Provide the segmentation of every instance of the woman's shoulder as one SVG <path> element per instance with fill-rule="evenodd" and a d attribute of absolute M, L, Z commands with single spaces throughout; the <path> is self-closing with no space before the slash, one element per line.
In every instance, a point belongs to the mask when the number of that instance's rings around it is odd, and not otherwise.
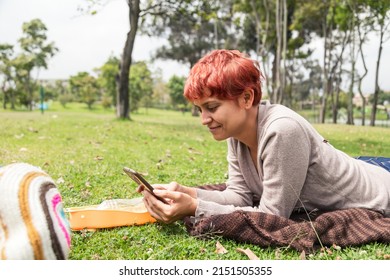
<path fill-rule="evenodd" d="M 271 125 L 276 129 L 279 127 L 285 129 L 291 126 L 302 125 L 308 126 L 307 125 L 311 126 L 307 121 L 307 120 L 291 109 L 283 105 L 277 104 L 272 104 L 269 103 L 265 104 L 261 104 L 259 110 L 259 117 L 258 122 L 261 127 L 267 128 Z"/>
<path fill-rule="evenodd" d="M 320 141 L 322 138 L 312 125 L 304 118 L 289 108 L 285 106 L 278 104 L 269 104 L 259 112 L 259 119 L 262 118 L 258 124 L 258 137 L 259 141 L 266 141 L 266 139 L 270 137 L 274 137 L 278 135 L 283 136 L 283 138 L 290 139 L 302 140 L 310 141 L 309 139 Z"/>

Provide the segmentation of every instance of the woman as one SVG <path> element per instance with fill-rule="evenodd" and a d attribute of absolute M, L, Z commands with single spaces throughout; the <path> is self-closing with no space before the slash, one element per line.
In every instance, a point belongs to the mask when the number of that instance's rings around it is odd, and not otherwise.
<path fill-rule="evenodd" d="M 210 191 L 194 188 L 186 187 L 174 182 L 167 185 L 156 185 L 155 194 L 171 202 L 167 204 L 162 203 L 145 190 L 138 188 L 143 193 L 145 205 L 153 217 L 166 223 L 170 223 L 187 216 L 195 216 L 196 219 L 217 214 L 226 214 L 237 210 L 260 211 L 288 218 L 293 211 L 304 207 L 307 211 L 318 210 L 333 210 L 359 207 L 373 209 L 390 217 L 390 173 L 382 168 L 351 157 L 333 147 L 301 116 L 284 106 L 261 103 L 261 74 L 258 63 L 238 51 L 222 50 L 215 50 L 201 59 L 191 70 L 185 86 L 184 96 L 200 110 L 202 124 L 207 127 L 216 141 L 227 140 L 228 146 L 228 173 L 227 188 L 223 191 Z M 259 202 L 257 206 L 252 205 L 256 197 Z"/>

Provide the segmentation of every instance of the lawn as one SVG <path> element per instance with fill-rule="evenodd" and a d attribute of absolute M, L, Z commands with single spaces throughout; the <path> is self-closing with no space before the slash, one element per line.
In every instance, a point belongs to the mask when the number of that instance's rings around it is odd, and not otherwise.
<path fill-rule="evenodd" d="M 0 110 L 0 165 L 15 162 L 27 162 L 41 167 L 50 174 L 57 183 L 62 195 L 65 207 L 82 206 L 101 203 L 105 199 L 137 197 L 136 186 L 122 171 L 123 165 L 139 170 L 151 183 L 177 181 L 189 186 L 222 182 L 226 179 L 227 168 L 226 155 L 226 143 L 214 141 L 208 131 L 201 126 L 199 119 L 179 112 L 150 109 L 143 109 L 131 115 L 132 121 L 121 121 L 116 119 L 113 112 L 100 109 L 89 111 L 83 106 L 70 104 L 67 109 L 54 106 L 43 114 L 39 112 L 15 112 Z M 94 231 L 73 231 L 70 259 L 109 259 L 202 260 L 206 259 L 219 260 L 247 259 L 247 256 L 237 251 L 237 248 L 250 249 L 261 259 L 300 259 L 300 253 L 290 248 L 263 248 L 253 245 L 239 243 L 219 237 L 213 237 L 207 240 L 189 236 L 184 226 L 180 221 L 170 225 L 157 223 L 140 226 L 124 227 Z M 360 127 L 327 124 L 316 126 L 320 133 L 336 147 L 353 156 L 362 155 L 373 155 L 390 156 L 390 128 Z M 306 259 L 387 259 L 390 253 L 390 245 L 373 243 L 361 246 L 341 249 L 336 246 L 314 254 L 306 255 Z M 220 254 L 215 250 L 218 242 L 224 246 L 228 253 Z"/>

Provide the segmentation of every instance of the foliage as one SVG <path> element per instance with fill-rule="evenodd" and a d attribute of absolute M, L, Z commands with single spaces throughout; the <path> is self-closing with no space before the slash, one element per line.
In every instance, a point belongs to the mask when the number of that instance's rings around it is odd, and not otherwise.
<path fill-rule="evenodd" d="M 105 106 L 109 107 L 114 104 L 116 104 L 117 82 L 118 77 L 119 73 L 120 61 L 117 57 L 110 56 L 104 65 L 100 67 L 95 70 L 98 74 L 98 81 L 99 85 L 103 92 L 103 96 L 106 101 Z"/>
<path fill-rule="evenodd" d="M 3 74 L 4 76 L 2 83 L 0 88 L 3 93 L 3 108 L 6 109 L 6 105 L 8 100 L 10 99 L 11 101 L 11 108 L 15 109 L 12 86 L 13 75 L 12 70 L 13 67 L 12 62 L 13 50 L 13 46 L 8 44 L 0 44 L 0 74 Z"/>
<path fill-rule="evenodd" d="M 378 100 L 378 104 L 382 105 L 389 104 L 390 104 L 390 91 L 384 92 L 385 91 L 381 91 L 381 95 L 380 93 Z M 369 96 L 369 101 L 372 102 L 373 102 L 373 100 L 374 96 L 372 95 Z"/>
<path fill-rule="evenodd" d="M 166 108 L 170 107 L 171 100 L 170 99 L 167 85 L 165 81 L 163 79 L 162 74 L 160 70 L 157 70 L 154 74 L 153 80 L 154 80 L 153 92 L 153 96 L 152 97 L 154 106 L 152 107 L 159 108 Z"/>
<path fill-rule="evenodd" d="M 22 52 L 14 56 L 12 45 L 4 44 L 0 46 L 0 73 L 5 77 L 3 85 L 4 99 L 4 108 L 8 99 L 11 103 L 11 108 L 15 109 L 15 104 L 17 99 L 24 105 L 32 110 L 33 104 L 37 99 L 37 93 L 34 94 L 38 87 L 32 76 L 32 71 L 36 70 L 38 73 L 41 68 L 47 68 L 49 59 L 54 56 L 58 50 L 52 42 L 48 44 L 46 35 L 47 29 L 44 23 L 39 19 L 34 19 L 23 24 L 22 28 L 23 34 L 19 40 L 21 51 Z"/>
<path fill-rule="evenodd" d="M 134 63 L 131 58 L 135 36 L 139 34 L 138 26 L 143 34 L 165 38 L 167 43 L 154 54 L 154 59 L 172 59 L 191 66 L 202 56 L 209 51 L 216 48 L 233 48 L 247 52 L 253 57 L 259 60 L 265 76 L 264 93 L 270 99 L 278 93 L 282 98 L 275 100 L 290 107 L 320 99 L 322 108 L 340 108 L 341 104 L 326 104 L 327 100 L 337 103 L 337 94 L 341 91 L 348 92 L 348 111 L 352 111 L 352 98 L 356 87 L 354 83 L 359 80 L 359 84 L 366 74 L 358 73 L 353 66 L 359 50 L 364 59 L 363 48 L 356 48 L 359 42 L 364 46 L 369 34 L 377 33 L 382 40 L 378 45 L 377 78 L 380 68 L 381 44 L 387 40 L 390 20 L 389 1 L 379 0 L 242 0 L 212 1 L 168 0 L 148 1 L 139 0 L 126 2 L 129 13 L 130 28 L 123 53 L 120 58 L 110 56 L 105 64 L 97 68 L 99 93 L 96 101 L 100 101 L 106 108 L 111 108 L 113 104 L 121 104 L 115 108 L 122 112 L 116 116 L 127 118 L 126 110 L 136 111 L 139 106 L 170 106 L 166 93 L 166 84 L 156 80 L 151 72 L 152 95 L 148 86 L 145 92 L 141 92 L 140 80 L 135 76 L 132 86 L 130 65 Z M 0 76 L 3 107 L 11 103 L 11 108 L 16 109 L 19 105 L 31 107 L 38 99 L 37 82 L 32 79 L 31 73 L 47 67 L 49 59 L 58 51 L 54 44 L 47 42 L 47 28 L 38 18 L 23 24 L 23 35 L 19 40 L 21 53 L 14 53 L 11 46 L 5 44 L 0 46 Z M 46 89 L 47 97 L 59 100 L 65 105 L 73 99 L 78 99 L 69 90 L 50 85 Z M 309 45 L 315 38 L 323 41 L 324 54 L 322 63 L 314 61 L 312 56 L 313 50 Z M 386 98 L 377 83 L 372 101 L 372 114 L 376 116 L 374 108 Z M 91 14 L 97 14 L 96 6 L 104 6 L 103 0 L 85 1 Z M 282 4 L 286 4 L 283 14 L 286 18 L 277 17 Z M 342 80 L 345 85 L 349 81 L 349 90 L 339 88 Z M 356 35 L 357 31 L 364 31 L 358 42 Z M 128 98 L 133 100 L 134 104 L 128 104 Z"/>
<path fill-rule="evenodd" d="M 132 121 L 118 121 L 111 111 L 107 112 L 98 107 L 91 112 L 85 104 L 70 103 L 65 109 L 59 104 L 53 104 L 43 116 L 38 112 L 25 113 L 0 110 L 0 129 L 2 136 L 0 143 L 1 166 L 13 162 L 26 162 L 42 167 L 56 181 L 66 207 L 81 206 L 96 204 L 108 199 L 137 197 L 136 186 L 122 171 L 124 165 L 140 170 L 151 183 L 177 181 L 189 186 L 223 182 L 227 171 L 226 154 L 226 142 L 216 142 L 206 129 L 200 125 L 200 120 L 179 112 L 164 110 L 149 109 L 147 114 L 142 108 L 132 115 Z M 74 260 L 115 259 L 202 260 L 225 260 L 246 259 L 248 258 L 235 250 L 239 247 L 249 248 L 261 259 L 300 259 L 300 253 L 288 248 L 263 248 L 249 244 L 244 244 L 214 236 L 205 239 L 189 236 L 181 221 L 170 225 L 165 225 L 158 223 L 140 226 L 73 232 L 70 258 Z M 390 156 L 390 128 L 358 127 L 339 125 L 315 125 L 320 133 L 336 147 L 342 149 L 352 156 L 363 155 Z M 307 259 L 383 259 L 390 254 L 389 244 L 372 243 L 366 245 L 320 251 L 306 256 Z M 217 240 L 228 250 L 227 254 L 217 254 L 216 249 Z"/>
<path fill-rule="evenodd" d="M 54 43 L 47 43 L 47 37 L 46 35 L 47 29 L 43 22 L 39 19 L 34 19 L 29 22 L 24 23 L 22 27 L 23 31 L 23 35 L 19 40 L 21 48 L 23 52 L 15 58 L 14 63 L 16 70 L 17 81 L 21 82 L 26 93 L 27 93 L 26 102 L 32 110 L 33 96 L 33 91 L 37 88 L 35 82 L 31 77 L 32 69 L 47 68 L 47 62 L 58 50 L 54 45 Z"/>
<path fill-rule="evenodd" d="M 232 1 L 209 1 L 203 0 L 201 1 L 182 1 L 179 9 L 170 16 L 162 18 L 155 18 L 149 25 L 147 20 L 143 24 L 143 31 L 159 36 L 167 37 L 168 45 L 164 45 L 156 51 L 155 58 L 170 59 L 176 60 L 187 64 L 191 67 L 204 55 L 209 51 L 216 48 L 227 48 L 231 47 L 230 41 L 233 39 L 233 35 L 228 32 L 231 21 L 230 6 Z"/>
<path fill-rule="evenodd" d="M 185 78 L 174 75 L 175 76 L 172 76 L 168 82 L 167 86 L 169 90 L 169 94 L 171 98 L 172 102 L 173 107 L 178 107 L 182 109 L 184 109 L 188 103 L 183 94 L 184 90 Z"/>
<path fill-rule="evenodd" d="M 78 101 L 86 103 L 89 109 L 93 109 L 92 108 L 93 103 L 97 101 L 100 96 L 100 92 L 98 83 L 96 79 L 92 76 L 86 72 L 80 72 L 76 75 L 70 77 L 69 84 L 71 91 L 76 97 Z"/>
<path fill-rule="evenodd" d="M 133 112 L 139 109 L 141 99 L 144 103 L 145 107 L 150 107 L 153 90 L 153 83 L 151 73 L 145 61 L 141 61 L 136 63 L 131 67 L 130 74 L 129 93 L 130 91 L 131 108 L 129 109 Z"/>

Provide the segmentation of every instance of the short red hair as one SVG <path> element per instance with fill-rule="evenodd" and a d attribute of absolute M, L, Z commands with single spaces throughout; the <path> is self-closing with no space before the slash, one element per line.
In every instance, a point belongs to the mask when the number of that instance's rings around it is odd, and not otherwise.
<path fill-rule="evenodd" d="M 184 91 L 184 95 L 190 102 L 208 96 L 213 96 L 223 100 L 234 100 L 246 90 L 252 89 L 254 93 L 254 100 L 253 105 L 258 105 L 262 97 L 261 82 L 262 74 L 258 62 L 253 60 L 246 55 L 236 50 L 225 50 L 214 50 L 202 58 L 193 66 L 186 81 Z"/>

